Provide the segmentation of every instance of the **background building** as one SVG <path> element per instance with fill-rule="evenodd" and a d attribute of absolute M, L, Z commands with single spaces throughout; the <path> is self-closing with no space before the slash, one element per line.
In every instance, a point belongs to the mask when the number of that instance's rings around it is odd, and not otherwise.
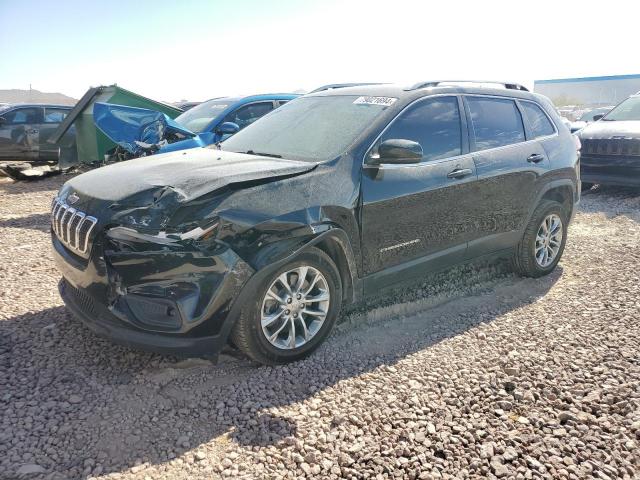
<path fill-rule="evenodd" d="M 615 105 L 631 95 L 640 91 L 640 74 L 623 75 L 592 77 L 540 80 L 534 81 L 534 91 L 550 98 L 557 107 L 572 106 L 588 106 L 592 107 L 599 106 L 611 106 Z"/>

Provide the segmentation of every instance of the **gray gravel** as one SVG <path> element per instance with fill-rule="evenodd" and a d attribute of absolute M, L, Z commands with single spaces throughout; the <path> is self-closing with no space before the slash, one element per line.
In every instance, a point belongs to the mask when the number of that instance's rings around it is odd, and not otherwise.
<path fill-rule="evenodd" d="M 65 311 L 56 292 L 58 276 L 50 257 L 48 235 L 48 210 L 51 197 L 65 178 L 53 178 L 27 185 L 0 181 L 0 247 L 4 253 L 0 275 L 0 478 L 119 478 L 123 479 L 300 478 L 639 478 L 640 472 L 640 192 L 608 188 L 587 193 L 575 221 L 560 269 L 550 276 L 539 280 L 516 278 L 503 267 L 463 267 L 423 285 L 347 313 L 329 341 L 311 358 L 286 367 L 259 367 L 234 354 L 223 355 L 218 366 L 202 360 L 181 360 L 127 350 L 94 337 Z"/>

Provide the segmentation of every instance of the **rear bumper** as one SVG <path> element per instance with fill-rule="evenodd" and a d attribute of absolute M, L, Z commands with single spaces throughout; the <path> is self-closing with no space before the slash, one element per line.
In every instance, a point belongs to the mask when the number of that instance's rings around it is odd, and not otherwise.
<path fill-rule="evenodd" d="M 72 314 L 97 335 L 123 346 L 167 355 L 186 356 L 213 356 L 220 352 L 226 343 L 226 336 L 221 334 L 217 335 L 198 337 L 191 337 L 177 334 L 164 334 L 140 330 L 120 320 L 102 305 L 85 292 L 74 287 L 63 278 L 59 283 L 59 292 L 65 304 Z"/>

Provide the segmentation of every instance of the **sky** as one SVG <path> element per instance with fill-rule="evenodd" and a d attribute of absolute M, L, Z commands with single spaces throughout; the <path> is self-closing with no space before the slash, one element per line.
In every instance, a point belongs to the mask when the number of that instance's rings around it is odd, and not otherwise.
<path fill-rule="evenodd" d="M 116 84 L 154 99 L 166 101 L 201 100 L 219 96 L 309 90 L 328 83 L 357 82 L 389 82 L 407 84 L 433 79 L 471 79 L 516 81 L 531 87 L 536 79 L 640 73 L 638 27 L 640 1 L 583 1 L 541 0 L 525 2 L 484 0 L 480 1 L 348 0 L 225 0 L 129 0 L 91 1 L 0 0 L 0 89 L 14 88 L 58 92 L 78 98 L 91 86 Z"/>

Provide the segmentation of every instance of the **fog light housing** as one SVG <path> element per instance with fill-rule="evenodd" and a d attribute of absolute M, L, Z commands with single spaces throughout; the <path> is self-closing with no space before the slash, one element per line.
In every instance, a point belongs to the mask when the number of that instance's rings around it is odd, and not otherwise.
<path fill-rule="evenodd" d="M 145 326 L 162 330 L 176 330 L 180 328 L 182 321 L 180 311 L 176 304 L 172 300 L 161 298 L 155 298 L 132 294 L 128 294 L 120 297 L 119 301 L 124 302 L 137 321 L 141 324 Z"/>

